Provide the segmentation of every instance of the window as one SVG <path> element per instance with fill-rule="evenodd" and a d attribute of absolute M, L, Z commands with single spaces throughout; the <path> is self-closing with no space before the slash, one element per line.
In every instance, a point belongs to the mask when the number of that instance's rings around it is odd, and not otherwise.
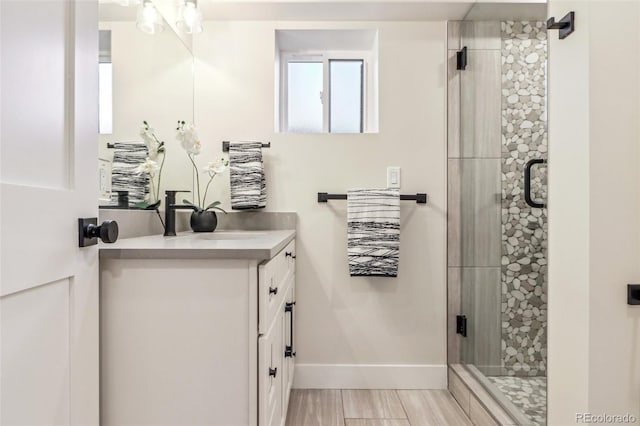
<path fill-rule="evenodd" d="M 362 133 L 364 129 L 364 98 L 366 53 L 325 52 L 312 54 L 284 54 L 282 59 L 283 67 L 283 98 L 286 98 L 282 105 L 282 115 L 286 117 L 282 126 L 287 132 L 300 133 Z"/>
<path fill-rule="evenodd" d="M 363 133 L 364 106 L 363 104 L 364 70 L 364 60 L 343 60 L 329 59 L 329 132 L 348 133 Z"/>
<path fill-rule="evenodd" d="M 113 99 L 113 71 L 111 55 L 111 30 L 100 30 L 99 33 L 99 134 L 111 134 L 113 130 L 112 97 Z"/>
<path fill-rule="evenodd" d="M 322 62 L 302 61 L 292 61 L 287 62 L 287 130 L 291 132 L 302 133 L 318 133 L 323 131 L 323 104 L 322 100 L 323 86 L 323 66 Z"/>
<path fill-rule="evenodd" d="M 276 125 L 279 131 L 295 133 L 361 133 L 377 131 L 377 59 L 375 49 L 377 42 L 377 32 L 370 30 L 285 30 L 276 32 L 278 49 L 275 63 L 280 75 L 276 83 L 277 110 Z"/>

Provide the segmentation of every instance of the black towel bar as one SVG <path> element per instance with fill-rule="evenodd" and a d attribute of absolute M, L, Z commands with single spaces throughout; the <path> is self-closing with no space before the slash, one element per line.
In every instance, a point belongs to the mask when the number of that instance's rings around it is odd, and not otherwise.
<path fill-rule="evenodd" d="M 229 147 L 230 141 L 223 141 L 222 144 L 222 150 L 223 152 L 227 152 L 229 151 Z M 262 148 L 269 148 L 271 147 L 271 143 L 269 142 L 265 143 L 262 143 Z"/>
<path fill-rule="evenodd" d="M 347 200 L 347 194 L 331 194 L 324 192 L 319 192 L 317 200 L 320 203 L 325 203 L 329 200 Z M 414 195 L 400 195 L 400 199 L 404 201 L 416 201 L 417 204 L 427 204 L 427 193 L 418 193 Z"/>
<path fill-rule="evenodd" d="M 129 145 L 145 145 L 141 142 L 133 141 L 127 141 L 125 142 L 117 142 L 117 143 Z M 107 145 L 106 145 L 108 149 L 115 149 L 116 147 L 116 143 L 107 143 Z"/>

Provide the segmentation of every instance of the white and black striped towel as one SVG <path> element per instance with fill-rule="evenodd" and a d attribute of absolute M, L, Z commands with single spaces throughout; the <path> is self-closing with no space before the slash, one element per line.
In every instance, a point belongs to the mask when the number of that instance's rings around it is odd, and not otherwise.
<path fill-rule="evenodd" d="M 262 142 L 230 142 L 229 148 L 230 187 L 231 203 L 232 209 L 238 210 L 255 209 L 264 208 L 266 205 L 266 188 L 262 156 Z"/>
<path fill-rule="evenodd" d="M 347 192 L 348 242 L 348 252 L 350 276 L 372 276 L 397 277 L 398 271 L 400 236 L 400 197 L 398 189 L 354 189 Z"/>
<path fill-rule="evenodd" d="M 117 195 L 116 191 L 129 191 L 129 205 L 132 206 L 138 203 L 145 201 L 146 197 L 149 192 L 149 179 L 147 174 L 140 174 L 136 172 L 137 167 L 144 162 L 148 154 L 148 150 L 144 144 L 136 143 L 114 143 L 114 153 L 112 165 L 112 201 L 117 203 Z"/>

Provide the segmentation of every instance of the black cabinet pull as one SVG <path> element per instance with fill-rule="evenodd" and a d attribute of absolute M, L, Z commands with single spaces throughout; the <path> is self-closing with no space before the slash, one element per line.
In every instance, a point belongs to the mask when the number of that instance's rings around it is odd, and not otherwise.
<path fill-rule="evenodd" d="M 285 357 L 289 358 L 290 357 L 295 357 L 296 353 L 294 350 L 294 315 L 293 311 L 296 303 L 295 301 L 293 302 L 287 302 L 285 305 L 285 313 L 290 313 L 290 333 L 289 340 L 290 344 L 285 346 Z"/>
<path fill-rule="evenodd" d="M 285 252 L 285 257 L 291 257 L 293 259 L 297 258 L 296 257 L 292 252 Z"/>
<path fill-rule="evenodd" d="M 271 368 L 270 366 L 269 371 L 269 375 L 270 377 L 274 377 L 275 378 L 277 374 L 277 367 L 275 368 Z"/>
<path fill-rule="evenodd" d="M 269 287 L 269 295 L 277 295 L 278 291 L 278 288 L 277 287 L 273 288 L 274 287 Z"/>
<path fill-rule="evenodd" d="M 538 164 L 546 164 L 547 161 L 543 159 L 532 159 L 526 163 L 524 171 L 524 194 L 526 203 L 531 207 L 536 208 L 542 208 L 546 207 L 546 204 L 537 202 L 538 201 L 533 200 L 531 193 L 531 171 L 532 167 Z"/>

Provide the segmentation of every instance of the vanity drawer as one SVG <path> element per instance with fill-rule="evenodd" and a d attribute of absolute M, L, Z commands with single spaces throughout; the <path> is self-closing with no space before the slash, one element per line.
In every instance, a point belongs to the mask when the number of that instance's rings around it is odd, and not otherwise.
<path fill-rule="evenodd" d="M 283 272 L 285 278 L 290 274 L 294 274 L 295 270 L 296 253 L 295 240 L 292 240 L 287 246 L 284 250 L 284 259 Z"/>
<path fill-rule="evenodd" d="M 258 289 L 259 293 L 258 297 L 259 325 L 258 330 L 259 334 L 264 334 L 271 324 L 274 318 L 278 313 L 287 292 L 289 283 L 289 277 L 293 275 L 295 260 L 294 256 L 295 244 L 293 240 L 286 248 L 281 251 L 271 260 L 259 266 Z"/>
<path fill-rule="evenodd" d="M 282 390 L 283 382 L 282 349 L 284 345 L 283 336 L 283 323 L 284 315 L 279 315 L 268 332 L 263 336 L 259 338 L 258 345 L 259 356 L 258 377 L 259 418 L 258 421 L 259 426 L 279 426 L 282 422 L 283 415 L 282 410 Z"/>

